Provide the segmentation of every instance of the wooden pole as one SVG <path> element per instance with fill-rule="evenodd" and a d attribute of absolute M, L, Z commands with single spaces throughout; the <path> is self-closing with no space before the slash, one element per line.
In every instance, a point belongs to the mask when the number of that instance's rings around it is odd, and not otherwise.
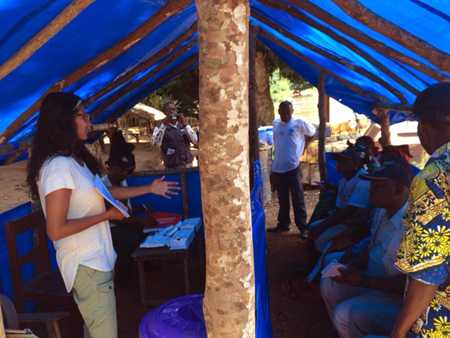
<path fill-rule="evenodd" d="M 333 0 L 334 3 L 350 16 L 367 26 L 371 29 L 380 33 L 394 41 L 404 46 L 416 54 L 423 57 L 442 70 L 448 72 L 450 71 L 450 54 L 444 52 L 436 48 L 425 41 L 416 37 L 405 30 L 383 18 L 373 12 L 362 4 L 357 0 Z"/>
<path fill-rule="evenodd" d="M 27 60 L 49 40 L 59 32 L 81 13 L 87 7 L 92 4 L 93 0 L 74 0 L 68 5 L 53 19 L 41 30 L 29 40 L 15 53 L 7 61 L 0 65 L 0 81 L 25 62 Z"/>
<path fill-rule="evenodd" d="M 326 157 L 325 159 L 326 128 L 327 120 L 329 121 L 330 112 L 329 111 L 329 97 L 326 92 L 326 75 L 321 72 L 318 83 L 319 99 L 318 105 L 320 125 L 319 123 L 319 136 L 318 134 L 319 142 L 319 153 L 318 151 L 319 159 L 319 166 L 321 181 L 325 182 L 327 178 Z"/>
<path fill-rule="evenodd" d="M 309 1 L 301 0 L 290 0 L 288 1 L 301 9 L 330 25 L 358 41 L 368 46 L 382 54 L 393 59 L 408 65 L 433 78 L 440 81 L 444 81 L 446 77 L 438 71 L 386 45 L 382 42 L 377 40 L 346 24 L 345 23 L 329 13 L 325 11 L 318 6 Z"/>
<path fill-rule="evenodd" d="M 250 205 L 249 168 L 249 27 L 249 4 L 247 0 L 196 0 L 200 38 L 199 78 L 200 110 L 200 170 L 203 214 L 205 229 L 206 259 L 206 286 L 203 309 L 209 338 L 224 338 L 255 337 L 255 303 L 253 253 Z"/>
<path fill-rule="evenodd" d="M 387 67 L 382 63 L 341 34 L 336 33 L 333 29 L 325 25 L 296 9 L 292 5 L 286 4 L 277 0 L 261 0 L 261 2 L 268 6 L 285 11 L 290 15 L 298 19 L 308 25 L 320 31 L 348 48 L 365 59 L 375 67 L 390 77 L 395 81 L 412 93 L 416 95 L 420 93 L 419 90 L 411 85 L 401 77 Z"/>
<path fill-rule="evenodd" d="M 250 161 L 250 187 L 253 188 L 254 179 L 253 164 L 255 160 L 259 159 L 259 143 L 258 132 L 256 102 L 256 70 L 255 66 L 256 62 L 256 44 L 257 28 L 253 26 L 250 26 L 249 39 L 249 110 L 249 131 Z"/>
<path fill-rule="evenodd" d="M 0 137 L 1 141 L 6 142 L 21 126 L 27 120 L 38 110 L 42 101 L 48 93 L 59 91 L 77 81 L 123 53 L 133 46 L 155 29 L 163 22 L 180 11 L 192 2 L 189 0 L 170 0 L 164 7 L 134 31 L 116 44 L 98 55 L 90 61 L 74 71 L 62 80 L 56 83 L 51 87 L 10 125 Z"/>
<path fill-rule="evenodd" d="M 189 216 L 189 197 L 188 192 L 187 173 L 185 172 L 181 172 L 180 175 L 180 183 L 181 189 L 182 201 L 183 219 L 187 219 Z"/>
<path fill-rule="evenodd" d="M 363 67 L 348 62 L 335 54 L 326 51 L 284 29 L 264 16 L 260 14 L 258 10 L 254 10 L 252 13 L 253 17 L 277 31 L 281 34 L 300 45 L 305 47 L 310 50 L 349 69 L 349 70 L 357 73 L 380 85 L 397 97 L 401 104 L 407 104 L 407 101 L 402 93 L 388 82 L 382 78 L 372 73 Z"/>

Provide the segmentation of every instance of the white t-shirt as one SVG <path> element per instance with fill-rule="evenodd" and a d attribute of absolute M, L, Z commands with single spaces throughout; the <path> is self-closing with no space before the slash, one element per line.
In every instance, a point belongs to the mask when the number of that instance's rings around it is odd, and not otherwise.
<path fill-rule="evenodd" d="M 272 165 L 272 171 L 278 173 L 284 173 L 295 169 L 299 166 L 301 157 L 305 148 L 305 136 L 313 137 L 317 131 L 315 127 L 309 123 L 300 119 L 291 118 L 291 120 L 286 123 L 277 118 L 273 122 L 274 158 Z"/>
<path fill-rule="evenodd" d="M 65 189 L 72 190 L 68 212 L 67 219 L 77 219 L 97 215 L 105 212 L 105 203 L 103 198 L 94 187 L 94 176 L 86 166 L 82 166 L 71 157 L 57 156 L 45 162 L 41 169 L 38 184 L 39 194 L 44 214 L 46 214 L 45 197 L 56 190 Z M 109 223 L 105 221 L 72 235 L 53 242 L 56 250 L 56 257 L 67 291 L 70 292 L 73 286 L 79 264 L 98 270 L 108 272 L 114 269 L 116 254 L 113 247 Z"/>
<path fill-rule="evenodd" d="M 338 190 L 336 202 L 336 207 L 342 209 L 351 206 L 359 208 L 369 208 L 370 181 L 364 180 L 359 177 L 361 174 L 365 174 L 367 172 L 361 168 L 355 176 L 348 180 L 344 178 L 341 179 L 338 186 Z"/>
<path fill-rule="evenodd" d="M 368 276 L 377 277 L 394 276 L 402 274 L 401 273 L 394 264 L 397 259 L 397 252 L 405 229 L 402 221 L 407 209 L 407 202 L 390 219 L 387 217 L 385 209 L 376 209 L 371 224 L 371 241 L 369 245 L 369 256 L 367 272 Z"/>

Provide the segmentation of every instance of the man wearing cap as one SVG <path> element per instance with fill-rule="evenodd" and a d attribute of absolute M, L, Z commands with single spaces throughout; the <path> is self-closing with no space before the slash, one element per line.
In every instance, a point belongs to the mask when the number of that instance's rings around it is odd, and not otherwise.
<path fill-rule="evenodd" d="M 161 148 L 161 152 L 164 164 L 167 169 L 172 169 L 186 166 L 192 164 L 193 160 L 193 156 L 190 149 L 190 144 L 197 144 L 198 140 L 197 134 L 193 130 L 186 122 L 184 116 L 178 113 L 176 105 L 171 102 L 164 104 L 164 114 L 167 116 L 160 127 L 155 128 L 152 138 L 153 143 Z"/>
<path fill-rule="evenodd" d="M 277 227 L 270 229 L 269 232 L 282 232 L 289 231 L 290 221 L 290 201 L 292 198 L 292 205 L 294 210 L 295 222 L 301 234 L 306 230 L 306 224 L 307 218 L 302 179 L 302 174 L 300 166 L 300 159 L 304 152 L 307 141 L 315 135 L 316 129 L 313 125 L 301 119 L 294 119 L 292 102 L 284 101 L 279 104 L 279 112 L 280 118 L 275 119 L 273 123 L 274 155 L 274 159 L 272 163 L 272 172 L 271 179 L 277 189 L 279 205 L 278 222 Z"/>
<path fill-rule="evenodd" d="M 321 283 L 321 294 L 325 303 L 331 319 L 341 338 L 360 338 L 370 333 L 375 334 L 388 334 L 392 328 L 397 314 L 400 309 L 405 278 L 395 267 L 396 253 L 404 231 L 402 220 L 407 208 L 408 195 L 411 179 L 406 163 L 387 163 L 377 169 L 370 175 L 365 175 L 361 178 L 371 181 L 370 198 L 371 204 L 375 207 L 371 215 L 368 246 L 357 254 L 352 254 L 352 250 L 348 250 L 340 262 L 343 266 L 338 269 L 337 276 L 332 278 L 322 278 Z"/>
<path fill-rule="evenodd" d="M 408 284 L 402 309 L 397 319 L 391 338 L 418 337 L 448 337 L 450 333 L 450 286 L 449 282 L 450 230 L 450 83 L 440 83 L 430 87 L 418 95 L 414 104 L 413 110 L 418 120 L 418 134 L 422 145 L 431 156 L 425 167 L 415 178 L 412 184 L 409 201 L 409 207 L 405 217 L 405 224 L 406 230 L 398 254 L 397 267 L 408 276 Z"/>
<path fill-rule="evenodd" d="M 316 249 L 321 252 L 327 247 L 333 238 L 349 230 L 351 226 L 358 226 L 367 224 L 367 219 L 369 204 L 369 200 L 370 182 L 361 179 L 359 175 L 367 173 L 364 167 L 364 160 L 365 154 L 361 154 L 354 147 L 350 147 L 342 152 L 333 154 L 332 157 L 337 163 L 337 169 L 343 176 L 339 183 L 336 201 L 336 210 L 324 220 L 319 220 L 310 224 L 311 236 L 314 241 Z"/>

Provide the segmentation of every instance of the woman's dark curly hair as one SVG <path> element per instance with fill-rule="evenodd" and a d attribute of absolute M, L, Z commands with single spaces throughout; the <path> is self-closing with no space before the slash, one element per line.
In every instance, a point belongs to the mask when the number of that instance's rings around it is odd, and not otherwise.
<path fill-rule="evenodd" d="M 41 105 L 39 118 L 37 124 L 37 129 L 33 141 L 31 155 L 28 164 L 27 182 L 30 188 L 31 193 L 34 198 L 38 197 L 37 181 L 39 180 L 40 171 L 45 161 L 55 156 L 62 156 L 73 157 L 79 161 L 84 162 L 92 172 L 96 174 L 100 173 L 100 165 L 93 155 L 86 148 L 83 141 L 78 139 L 74 122 L 77 109 L 80 105 L 81 101 L 79 97 L 71 93 L 57 92 L 48 94 L 44 99 Z"/>

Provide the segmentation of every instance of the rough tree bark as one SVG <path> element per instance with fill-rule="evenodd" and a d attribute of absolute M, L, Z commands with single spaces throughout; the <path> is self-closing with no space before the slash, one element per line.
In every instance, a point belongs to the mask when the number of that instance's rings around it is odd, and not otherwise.
<path fill-rule="evenodd" d="M 266 65 L 266 57 L 264 52 L 258 51 L 256 53 L 255 67 L 256 83 L 256 110 L 258 113 L 258 126 L 271 125 L 273 121 L 274 117 L 274 105 L 270 93 L 270 75 L 268 71 Z"/>
<path fill-rule="evenodd" d="M 247 0 L 196 0 L 200 38 L 199 68 L 200 118 L 201 135 L 200 140 L 200 166 L 203 214 L 205 227 L 206 247 L 206 286 L 204 304 L 205 319 L 209 338 L 231 338 L 246 337 L 250 338 L 255 336 L 255 308 L 253 254 L 249 190 L 249 139 L 248 128 L 249 114 L 248 110 L 249 50 L 249 5 Z"/>

